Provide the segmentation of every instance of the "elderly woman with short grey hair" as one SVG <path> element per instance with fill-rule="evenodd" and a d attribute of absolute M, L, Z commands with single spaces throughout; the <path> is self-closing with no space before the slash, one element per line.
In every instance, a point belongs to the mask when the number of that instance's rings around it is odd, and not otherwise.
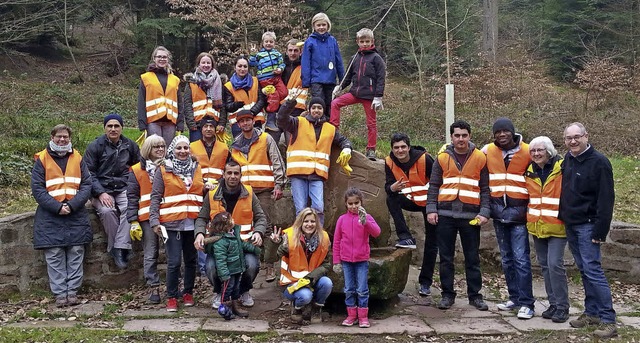
<path fill-rule="evenodd" d="M 527 230 L 533 237 L 538 262 L 541 267 L 545 283 L 545 288 L 550 306 L 542 313 L 542 317 L 561 324 L 569 319 L 569 304 L 567 279 L 564 264 L 564 252 L 567 241 L 564 224 L 558 217 L 562 179 L 561 167 L 562 159 L 558 154 L 551 140 L 544 135 L 533 139 L 529 144 L 529 150 L 532 161 L 525 172 L 526 184 L 530 196 L 527 215 Z"/>

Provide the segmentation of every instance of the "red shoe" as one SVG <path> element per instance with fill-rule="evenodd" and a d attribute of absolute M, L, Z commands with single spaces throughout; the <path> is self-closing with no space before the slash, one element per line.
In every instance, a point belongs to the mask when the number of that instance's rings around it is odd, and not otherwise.
<path fill-rule="evenodd" d="M 177 312 L 178 308 L 177 298 L 168 298 L 166 308 L 168 312 Z"/>
<path fill-rule="evenodd" d="M 184 294 L 183 295 L 183 303 L 185 307 L 189 307 L 194 306 L 194 302 L 193 297 L 191 294 L 186 293 Z"/>

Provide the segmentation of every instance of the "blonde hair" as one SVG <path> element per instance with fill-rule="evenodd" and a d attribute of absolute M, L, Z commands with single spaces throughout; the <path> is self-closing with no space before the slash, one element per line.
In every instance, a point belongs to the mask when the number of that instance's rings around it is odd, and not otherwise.
<path fill-rule="evenodd" d="M 165 143 L 164 139 L 160 136 L 156 134 L 147 137 L 144 141 L 140 149 L 140 153 L 142 157 L 146 160 L 150 160 L 152 148 L 154 145 L 165 144 Z M 167 150 L 165 145 L 165 155 Z"/>
<path fill-rule="evenodd" d="M 165 68 L 168 74 L 172 74 L 173 70 L 171 66 L 172 56 L 171 52 L 165 47 L 163 46 L 156 46 L 153 51 L 151 55 L 151 63 L 155 63 L 154 59 L 158 51 L 164 51 L 167 53 L 168 59 L 167 67 Z"/>
<path fill-rule="evenodd" d="M 318 235 L 319 245 L 323 244 L 324 234 L 323 234 L 324 230 L 320 222 L 319 217 L 317 213 L 313 208 L 307 207 L 300 211 L 294 222 L 292 226 L 293 234 L 293 244 L 289 249 L 295 249 L 299 246 L 301 237 L 303 236 L 302 227 L 303 223 L 305 219 L 308 215 L 313 215 L 315 219 L 316 225 L 316 230 L 315 234 Z"/>
<path fill-rule="evenodd" d="M 292 38 L 294 39 L 290 39 L 287 43 L 287 45 L 294 45 L 298 46 L 299 42 L 300 43 L 302 42 L 298 39 Z"/>
<path fill-rule="evenodd" d="M 270 37 L 271 38 L 275 41 L 276 40 L 276 36 L 275 32 L 271 31 L 266 31 L 268 32 L 264 32 L 262 36 L 262 41 L 266 40 L 265 39 Z"/>
<path fill-rule="evenodd" d="M 369 38 L 373 40 L 374 38 L 374 34 L 372 30 L 367 28 L 363 28 L 357 32 L 356 35 L 356 39 L 365 38 Z"/>
<path fill-rule="evenodd" d="M 324 13 L 320 12 L 313 16 L 311 24 L 312 24 L 312 29 L 314 29 L 314 26 L 316 22 L 320 21 L 324 21 L 327 23 L 328 29 L 327 27 L 327 32 L 330 32 L 331 28 L 331 22 L 328 16 Z"/>

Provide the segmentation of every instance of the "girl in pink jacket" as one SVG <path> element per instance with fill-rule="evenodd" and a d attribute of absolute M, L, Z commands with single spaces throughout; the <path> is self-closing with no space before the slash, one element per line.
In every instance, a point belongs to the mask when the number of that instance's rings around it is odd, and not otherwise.
<path fill-rule="evenodd" d="M 356 188 L 349 188 L 345 194 L 345 201 L 347 212 L 338 218 L 334 234 L 333 251 L 333 270 L 337 273 L 344 272 L 344 290 L 348 316 L 341 324 L 345 326 L 351 326 L 358 322 L 360 327 L 365 328 L 370 327 L 368 316 L 368 302 L 369 296 L 368 279 L 369 259 L 370 255 L 369 236 L 376 237 L 380 235 L 381 229 L 371 215 L 367 214 L 362 206 L 363 196 L 362 192 Z"/>

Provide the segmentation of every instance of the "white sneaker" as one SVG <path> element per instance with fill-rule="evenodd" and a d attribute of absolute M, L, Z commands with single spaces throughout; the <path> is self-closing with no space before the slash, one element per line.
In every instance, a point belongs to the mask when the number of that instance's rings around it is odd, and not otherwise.
<path fill-rule="evenodd" d="M 520 319 L 531 319 L 534 315 L 535 311 L 525 306 L 522 306 L 518 312 L 517 317 Z"/>
<path fill-rule="evenodd" d="M 221 295 L 217 293 L 214 293 L 212 304 L 212 308 L 214 309 L 218 309 L 221 303 Z"/>
<path fill-rule="evenodd" d="M 243 293 L 240 298 L 241 302 L 242 305 L 246 307 L 250 307 L 254 306 L 254 300 L 248 290 L 247 292 Z"/>
<path fill-rule="evenodd" d="M 497 308 L 501 311 L 510 311 L 514 309 L 515 309 L 516 305 L 510 300 L 506 301 L 508 302 L 497 304 Z"/>

